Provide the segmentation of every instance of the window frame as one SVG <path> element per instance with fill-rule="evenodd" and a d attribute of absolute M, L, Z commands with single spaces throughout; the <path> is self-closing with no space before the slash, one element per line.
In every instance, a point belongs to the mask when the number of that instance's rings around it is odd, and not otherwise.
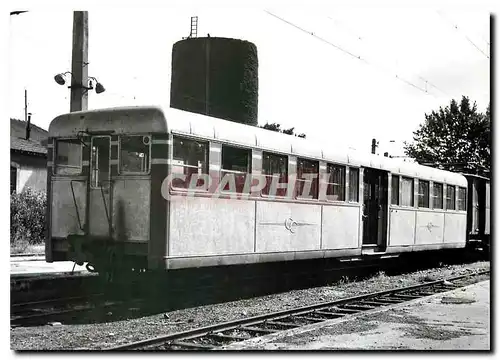
<path fill-rule="evenodd" d="M 400 184 L 401 192 L 401 199 L 400 204 L 399 206 L 407 208 L 415 208 L 415 201 L 414 197 L 415 187 L 415 178 L 410 177 L 406 176 L 401 176 Z M 403 186 L 402 186 L 405 180 L 411 180 L 411 190 L 410 194 L 411 194 L 410 200 L 411 198 L 411 205 L 403 205 L 404 199 Z"/>
<path fill-rule="evenodd" d="M 459 186 L 458 185 L 457 199 L 456 210 L 459 211 L 467 211 L 467 188 Z M 462 190 L 464 191 L 463 208 L 462 210 L 459 205 L 460 203 L 460 190 Z"/>
<path fill-rule="evenodd" d="M 360 193 L 359 195 L 360 189 L 360 180 L 361 172 L 360 167 L 353 167 L 349 166 L 348 169 L 349 176 L 347 178 L 347 182 L 349 190 L 347 196 L 347 203 L 358 204 L 360 203 Z M 356 195 L 356 200 L 352 200 L 350 196 L 352 187 L 351 180 L 351 172 L 356 172 L 357 174 L 357 181 L 355 193 Z"/>
<path fill-rule="evenodd" d="M 446 201 L 446 210 L 455 211 L 456 211 L 457 207 L 456 195 L 456 187 L 457 186 L 453 185 L 446 184 L 446 193 L 445 197 Z M 453 196 L 452 198 L 448 197 L 448 188 L 453 188 Z M 449 208 L 448 205 L 448 199 L 452 199 L 453 201 L 453 208 Z"/>
<path fill-rule="evenodd" d="M 262 150 L 261 172 L 261 176 L 262 176 L 266 177 L 266 185 L 262 190 L 261 188 L 260 193 L 261 197 L 269 198 L 270 197 L 284 199 L 288 197 L 289 183 L 288 179 L 289 175 L 289 173 L 290 155 L 278 152 L 274 152 L 270 151 Z M 269 176 L 274 177 L 274 175 L 273 174 L 269 175 L 264 174 L 264 159 L 267 154 L 278 157 L 285 157 L 286 159 L 286 173 L 287 183 L 286 181 L 287 186 L 285 195 L 271 195 L 264 193 L 264 190 L 267 186 L 267 178 Z"/>
<path fill-rule="evenodd" d="M 320 172 L 319 168 L 320 164 L 319 160 L 314 160 L 302 157 L 296 156 L 296 173 L 297 175 L 295 179 L 294 190 L 294 199 L 301 200 L 310 201 L 319 200 L 319 180 Z M 313 194 L 312 198 L 308 197 L 302 197 L 299 193 L 299 188 L 297 185 L 299 181 L 303 181 L 305 185 L 306 179 L 299 178 L 299 163 L 300 161 L 312 163 L 316 163 L 317 167 L 316 178 L 311 183 L 311 187 L 309 195 L 310 195 L 313 188 L 315 182 L 315 191 Z M 311 174 L 309 171 L 307 174 Z"/>
<path fill-rule="evenodd" d="M 432 185 L 432 192 L 430 195 L 432 199 L 432 209 L 440 210 L 444 210 L 444 184 L 440 182 L 433 182 Z M 436 207 L 436 203 L 435 199 L 439 197 L 434 195 L 436 194 L 434 193 L 436 185 L 442 186 L 441 187 L 441 207 Z"/>
<path fill-rule="evenodd" d="M 419 179 L 418 182 L 417 202 L 417 208 L 427 209 L 431 209 L 431 205 L 430 200 L 431 196 L 430 191 L 430 181 L 428 180 Z M 425 199 L 422 197 L 426 194 L 420 192 L 421 188 L 421 184 L 427 184 L 427 206 L 426 206 L 420 204 L 421 199 Z"/>
<path fill-rule="evenodd" d="M 177 174 L 172 171 L 174 166 L 179 166 L 183 168 L 194 168 L 194 165 L 187 165 L 183 164 L 181 165 L 172 163 L 175 161 L 174 154 L 175 139 L 181 139 L 205 144 L 206 146 L 205 172 L 203 174 L 210 176 L 210 146 L 211 142 L 207 139 L 188 136 L 181 134 L 177 134 L 173 133 L 172 138 L 171 151 L 169 157 L 171 163 L 170 164 L 169 175 Z M 191 189 L 183 187 L 178 187 L 174 186 L 173 181 L 170 181 L 170 189 L 174 191 L 180 191 L 184 192 L 191 191 L 205 193 L 209 191 L 209 189 Z"/>
<path fill-rule="evenodd" d="M 90 149 L 89 168 L 90 189 L 106 189 L 110 186 L 111 180 L 111 146 L 112 148 L 111 141 L 111 136 L 109 135 L 97 135 L 91 137 Z M 95 138 L 108 138 L 109 140 L 109 149 L 108 170 L 108 177 L 107 181 L 108 183 L 108 187 L 102 186 L 94 185 L 92 179 L 92 157 L 93 143 Z"/>
<path fill-rule="evenodd" d="M 342 203 L 346 202 L 348 197 L 346 183 L 348 181 L 347 176 L 347 166 L 335 163 L 326 162 L 326 170 L 325 174 L 326 176 L 326 180 L 324 184 L 326 188 L 325 191 L 325 200 L 328 202 L 337 203 L 342 202 Z M 342 195 L 343 195 L 341 200 L 333 200 L 329 199 L 328 189 L 329 189 L 330 185 L 334 185 L 335 183 L 330 182 L 330 178 L 333 174 L 328 170 L 332 167 L 342 168 L 343 181 L 344 180 L 342 185 L 341 183 L 342 189 Z"/>
<path fill-rule="evenodd" d="M 143 135 L 145 134 L 123 134 L 119 136 L 118 141 L 118 174 L 121 175 L 148 175 L 151 173 L 152 145 L 152 138 L 151 134 Z M 122 161 L 121 151 L 122 145 L 122 141 L 121 141 L 123 136 L 131 137 L 136 136 L 148 137 L 149 139 L 148 149 L 149 151 L 148 168 L 146 172 L 132 172 L 130 171 L 122 172 L 122 164 L 121 159 Z"/>
<path fill-rule="evenodd" d="M 83 155 L 84 147 L 82 143 L 82 140 L 77 137 L 61 137 L 59 138 L 54 138 L 53 145 L 52 160 L 53 164 L 52 169 L 52 174 L 55 176 L 79 176 L 83 175 Z M 79 172 L 74 174 L 57 174 L 57 167 L 58 141 L 66 141 L 68 140 L 74 140 L 78 141 L 81 149 L 80 153 Z M 90 169 L 90 158 L 89 160 L 89 171 Z M 91 146 L 90 149 L 91 151 Z M 78 167 L 73 167 L 76 168 Z"/>
<path fill-rule="evenodd" d="M 391 174 L 391 201 L 390 205 L 396 206 L 400 206 L 400 187 L 401 184 L 400 175 L 397 175 Z M 394 181 L 396 179 L 397 186 L 397 190 L 395 193 L 394 188 Z M 397 202 L 395 203 L 393 203 L 393 199 L 396 192 L 397 194 L 397 198 L 396 196 Z"/>
<path fill-rule="evenodd" d="M 246 174 L 245 181 L 245 185 L 248 180 L 252 181 L 253 157 L 253 149 L 248 147 L 241 146 L 230 144 L 221 143 L 221 149 L 219 177 L 219 182 L 218 186 L 220 187 L 220 184 L 223 178 L 223 172 L 237 174 Z M 223 168 L 223 155 L 224 147 L 228 147 L 242 150 L 246 150 L 248 154 L 248 160 L 247 171 L 245 172 L 233 170 L 228 170 Z M 220 193 L 231 194 L 251 194 L 251 187 L 249 187 L 247 192 L 242 191 L 242 192 L 227 190 L 220 188 Z M 245 190 L 246 186 L 242 189 Z"/>

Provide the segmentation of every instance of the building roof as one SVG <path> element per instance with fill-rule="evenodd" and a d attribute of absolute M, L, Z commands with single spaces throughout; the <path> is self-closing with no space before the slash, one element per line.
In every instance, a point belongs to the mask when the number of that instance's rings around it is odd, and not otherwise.
<path fill-rule="evenodd" d="M 17 137 L 11 136 L 11 150 L 24 152 L 39 155 L 47 155 L 47 149 L 39 143 L 34 141 L 22 139 Z"/>
<path fill-rule="evenodd" d="M 18 119 L 10 118 L 11 138 L 11 150 L 21 152 L 27 153 L 38 156 L 46 156 L 47 150 L 45 146 L 48 138 L 48 131 L 30 122 L 30 140 L 25 140 L 26 132 L 26 122 Z"/>
<path fill-rule="evenodd" d="M 25 139 L 26 133 L 26 122 L 18 119 L 10 118 L 11 137 L 13 137 Z M 48 131 L 38 126 L 31 122 L 30 125 L 31 130 L 30 133 L 30 140 L 41 143 L 42 141 L 47 140 L 48 136 Z"/>

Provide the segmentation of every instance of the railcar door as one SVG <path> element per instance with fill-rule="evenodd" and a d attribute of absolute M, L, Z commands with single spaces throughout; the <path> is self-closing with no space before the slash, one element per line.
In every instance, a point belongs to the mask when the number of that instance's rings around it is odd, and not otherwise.
<path fill-rule="evenodd" d="M 484 234 L 489 236 L 490 234 L 490 185 L 490 181 L 486 181 L 485 184 L 485 192 L 484 201 L 485 205 L 484 212 Z"/>
<path fill-rule="evenodd" d="M 107 135 L 103 136 L 100 135 L 91 137 L 90 160 L 90 176 L 88 210 L 88 235 L 98 237 L 111 237 L 111 216 L 112 212 L 111 205 L 112 204 L 111 197 L 112 190 L 111 188 L 110 173 L 111 137 Z"/>
<path fill-rule="evenodd" d="M 387 224 L 387 219 L 388 177 L 387 172 L 369 168 L 365 168 L 363 175 L 363 247 L 368 248 L 378 248 L 378 250 L 384 250 L 386 246 Z"/>
<path fill-rule="evenodd" d="M 471 221 L 470 234 L 478 235 L 480 227 L 479 224 L 479 211 L 480 209 L 478 189 L 479 181 L 473 178 L 470 182 L 470 188 L 469 186 L 470 196 L 470 207 Z"/>

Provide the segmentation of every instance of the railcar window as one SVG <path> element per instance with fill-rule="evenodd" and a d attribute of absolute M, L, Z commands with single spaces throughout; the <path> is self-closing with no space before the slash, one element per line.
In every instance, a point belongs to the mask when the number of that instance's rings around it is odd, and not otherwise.
<path fill-rule="evenodd" d="M 319 162 L 299 158 L 297 161 L 297 168 L 296 191 L 296 197 L 299 198 L 318 199 L 318 186 Z M 307 187 L 309 187 L 309 191 L 307 191 Z"/>
<path fill-rule="evenodd" d="M 279 183 L 288 183 L 288 156 L 284 155 L 272 154 L 274 153 L 263 152 L 262 159 L 262 175 L 266 177 L 266 185 L 262 191 L 262 194 L 267 195 L 286 196 L 286 188 L 276 188 L 276 194 L 269 194 L 273 178 L 277 178 Z"/>
<path fill-rule="evenodd" d="M 423 208 L 429 208 L 429 181 L 419 180 L 418 185 L 419 190 L 418 193 L 418 207 Z"/>
<path fill-rule="evenodd" d="M 249 186 L 245 191 L 245 182 L 251 172 L 251 150 L 224 145 L 222 145 L 222 159 L 221 180 L 231 177 L 234 179 L 235 189 L 231 189 L 232 180 L 227 182 L 222 190 L 225 191 L 229 191 L 238 193 L 249 192 Z"/>
<path fill-rule="evenodd" d="M 436 209 L 443 209 L 443 184 L 437 183 L 433 183 L 433 196 L 432 194 L 433 200 L 433 208 Z"/>
<path fill-rule="evenodd" d="M 54 168 L 55 174 L 64 175 L 77 175 L 81 173 L 82 169 L 82 146 L 81 142 L 77 139 L 62 139 L 55 142 L 54 163 Z"/>
<path fill-rule="evenodd" d="M 358 202 L 359 200 L 359 169 L 350 167 L 349 170 L 349 194 L 348 201 L 351 202 Z"/>
<path fill-rule="evenodd" d="M 327 164 L 327 172 L 328 176 L 327 189 L 326 195 L 328 200 L 335 201 L 345 201 L 345 174 L 346 170 L 344 166 L 335 165 L 331 164 Z"/>
<path fill-rule="evenodd" d="M 179 188 L 188 189 L 191 181 L 191 177 L 195 174 L 197 175 L 208 174 L 208 142 L 197 141 L 192 139 L 188 139 L 179 137 L 174 137 L 173 142 L 173 155 L 172 174 L 186 175 L 184 179 L 174 177 L 172 181 L 172 187 Z M 200 186 L 204 184 L 204 179 L 200 176 L 197 180 L 196 186 Z"/>
<path fill-rule="evenodd" d="M 402 196 L 401 205 L 404 206 L 408 206 L 412 207 L 414 203 L 414 183 L 413 179 L 404 177 L 402 178 L 401 187 Z"/>
<path fill-rule="evenodd" d="M 447 210 L 455 210 L 455 186 L 449 185 L 447 186 L 446 197 L 446 206 Z"/>
<path fill-rule="evenodd" d="M 466 209 L 466 189 L 462 187 L 459 187 L 458 192 L 458 197 L 457 204 L 458 210 L 465 211 Z"/>
<path fill-rule="evenodd" d="M 397 176 L 393 175 L 391 179 L 391 204 L 395 205 L 399 205 L 399 176 Z"/>
<path fill-rule="evenodd" d="M 101 136 L 99 137 L 93 137 L 91 147 L 91 187 L 96 188 L 105 187 L 109 187 L 110 171 L 110 136 Z"/>
<path fill-rule="evenodd" d="M 148 173 L 150 165 L 150 139 L 148 136 L 138 135 L 134 135 L 130 136 L 120 136 L 120 173 Z"/>

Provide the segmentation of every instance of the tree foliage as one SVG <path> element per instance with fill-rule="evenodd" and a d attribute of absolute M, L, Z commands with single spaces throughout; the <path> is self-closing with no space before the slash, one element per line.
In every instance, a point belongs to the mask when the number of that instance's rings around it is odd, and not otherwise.
<path fill-rule="evenodd" d="M 24 242 L 31 244 L 36 244 L 43 243 L 45 238 L 46 224 L 46 209 L 47 205 L 45 192 L 40 192 L 26 187 L 21 193 L 15 193 L 11 194 L 10 203 L 11 225 L 10 239 L 11 245 L 15 243 Z"/>
<path fill-rule="evenodd" d="M 478 112 L 476 103 L 471 105 L 469 98 L 463 96 L 460 103 L 454 100 L 444 108 L 440 107 L 438 111 L 433 111 L 429 114 L 425 114 L 425 122 L 414 132 L 413 143 L 404 145 L 406 155 L 415 159 L 418 163 L 432 166 L 452 171 L 461 171 L 471 173 L 487 174 L 491 166 L 490 147 L 491 149 L 490 108 L 489 104 L 485 114 Z"/>
<path fill-rule="evenodd" d="M 281 129 L 281 125 L 277 123 L 267 123 L 264 125 L 259 127 L 269 130 L 279 132 L 284 134 L 293 135 L 301 138 L 305 138 L 307 136 L 303 133 L 299 134 L 295 134 L 294 131 L 294 127 L 287 129 Z"/>

